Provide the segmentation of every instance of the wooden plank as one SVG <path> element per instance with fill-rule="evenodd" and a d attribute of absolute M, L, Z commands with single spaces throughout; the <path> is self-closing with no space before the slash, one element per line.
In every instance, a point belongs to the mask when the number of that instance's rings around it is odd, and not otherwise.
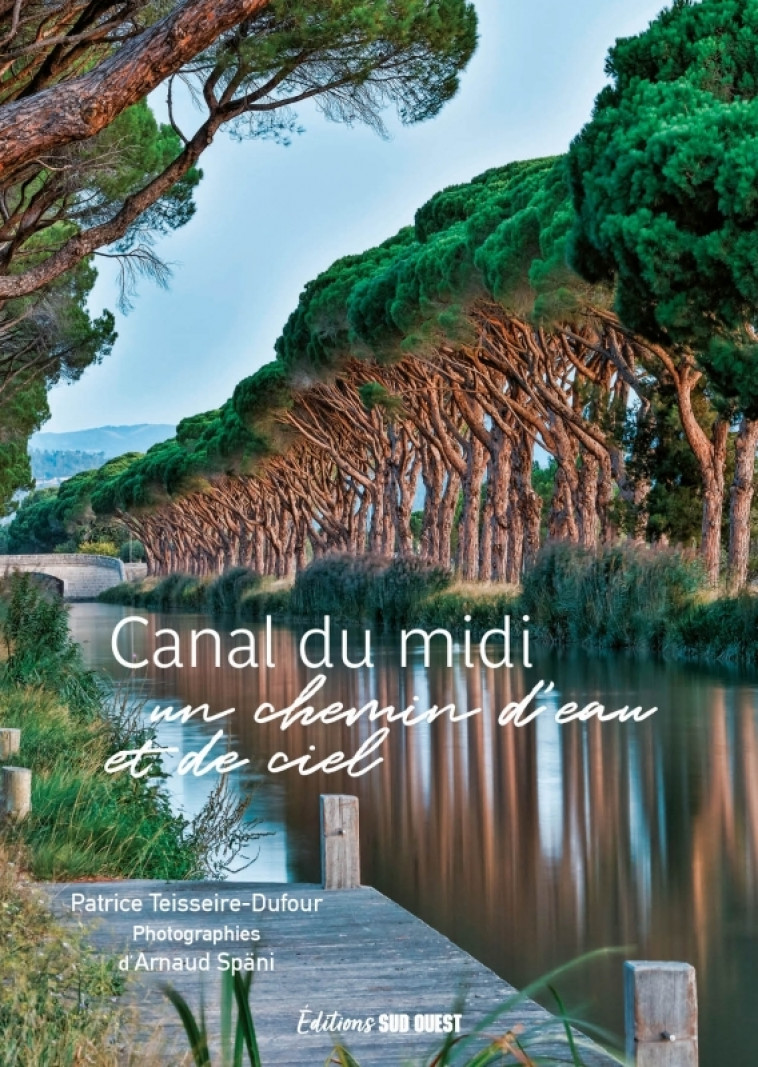
<path fill-rule="evenodd" d="M 359 801 L 357 797 L 333 794 L 320 796 L 321 861 L 322 883 L 325 889 L 352 889 L 360 887 Z"/>
<path fill-rule="evenodd" d="M 274 967 L 254 973 L 252 1004 L 265 1066 L 310 1067 L 323 1063 L 339 1039 L 349 1047 L 362 1067 L 396 1067 L 400 1064 L 425 1062 L 444 1037 L 414 1031 L 414 1016 L 462 1013 L 462 1030 L 469 1032 L 491 1012 L 505 1006 L 502 1016 L 488 1026 L 474 1047 L 481 1048 L 510 1029 L 524 1026 L 522 1040 L 540 1062 L 569 1062 L 561 1023 L 533 1001 L 517 998 L 516 990 L 450 941 L 371 888 L 345 889 L 335 892 L 308 885 L 221 883 L 120 882 L 96 884 L 49 885 L 44 888 L 57 915 L 72 917 L 73 893 L 107 907 L 116 900 L 120 910 L 76 914 L 90 925 L 92 942 L 100 949 L 129 957 L 130 999 L 139 1009 L 142 1036 L 159 1024 L 164 1032 L 162 1049 L 186 1048 L 177 1018 L 158 985 L 169 979 L 197 1010 L 203 996 L 210 1031 L 219 1032 L 220 953 L 244 959 L 252 944 L 237 939 L 239 930 L 259 930 L 260 940 L 253 943 L 259 959 L 273 959 Z M 374 1019 L 371 1031 L 297 1032 L 305 1011 L 307 1024 L 337 1013 L 333 1021 Z M 146 963 L 210 957 L 208 972 L 133 970 L 141 951 Z M 581 1035 L 582 1060 L 586 1067 L 608 1067 L 617 1061 Z M 160 911 L 154 902 L 166 900 L 172 909 L 206 899 L 227 909 L 209 912 Z M 409 1032 L 400 1034 L 378 1032 L 379 1015 L 408 1016 Z M 200 940 L 189 946 L 165 936 L 170 928 L 175 936 L 220 935 L 216 945 Z M 258 894 L 280 910 L 253 911 L 253 894 Z M 148 926 L 161 941 L 135 936 L 135 926 Z M 127 909 L 138 898 L 144 909 L 137 914 Z"/>
<path fill-rule="evenodd" d="M 676 962 L 635 961 L 625 963 L 625 1009 L 627 1044 L 627 1056 L 637 1067 L 698 1067 L 698 1012 L 695 968 L 688 964 Z"/>

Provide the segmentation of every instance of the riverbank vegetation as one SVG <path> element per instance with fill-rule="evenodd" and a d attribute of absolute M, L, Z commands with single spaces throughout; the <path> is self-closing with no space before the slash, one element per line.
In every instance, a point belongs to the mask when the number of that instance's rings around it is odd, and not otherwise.
<path fill-rule="evenodd" d="M 3 918 L 3 935 L 0 939 L 0 972 L 3 978 L 0 999 L 0 1032 L 3 1036 L 3 1064 L 7 1067 L 76 1067 L 84 1063 L 97 1067 L 116 1067 L 131 1061 L 121 1032 L 123 1017 L 116 1004 L 123 984 L 113 963 L 101 959 L 84 945 L 80 933 L 70 927 L 64 928 L 56 923 L 23 879 L 6 846 L 0 845 L 0 908 Z"/>
<path fill-rule="evenodd" d="M 94 674 L 84 668 L 78 647 L 68 635 L 65 610 L 60 601 L 43 593 L 28 576 L 13 578 L 0 588 L 0 628 L 4 657 L 0 667 L 0 726 L 21 729 L 21 750 L 12 761 L 33 770 L 32 813 L 18 824 L 6 823 L 0 834 L 0 840 L 19 849 L 26 867 L 36 879 L 47 880 L 114 877 L 179 879 L 219 873 L 210 854 L 217 841 L 229 838 L 236 847 L 252 836 L 238 829 L 242 810 L 218 790 L 193 823 L 172 812 L 160 772 L 137 780 L 128 775 L 106 775 L 102 766 L 113 752 L 140 746 L 148 736 L 138 709 L 106 692 Z"/>
<path fill-rule="evenodd" d="M 517 630 L 526 615 L 533 640 L 555 647 L 624 650 L 656 654 L 668 658 L 758 664 L 758 597 L 719 597 L 709 588 L 697 555 L 628 543 L 593 552 L 561 544 L 544 548 L 521 586 L 459 582 L 453 574 L 415 560 L 362 559 L 346 556 L 319 559 L 299 573 L 293 581 L 275 581 L 239 567 L 216 579 L 177 574 L 117 586 L 100 595 L 103 601 L 152 610 L 206 612 L 255 623 L 270 615 L 278 622 L 315 623 L 328 614 L 338 620 L 360 622 L 386 632 L 414 626 L 442 627 L 455 634 L 468 629 L 475 638 L 502 624 L 504 615 L 510 615 Z"/>

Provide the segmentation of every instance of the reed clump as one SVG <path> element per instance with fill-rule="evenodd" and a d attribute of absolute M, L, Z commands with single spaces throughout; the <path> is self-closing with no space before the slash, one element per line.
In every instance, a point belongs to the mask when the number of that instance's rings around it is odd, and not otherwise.
<path fill-rule="evenodd" d="M 214 579 L 178 574 L 173 574 L 161 579 L 150 578 L 135 582 L 124 582 L 105 591 L 98 597 L 102 602 L 127 605 L 148 610 L 163 611 L 208 612 L 215 615 L 233 614 L 247 621 L 259 621 L 267 615 L 290 613 L 291 582 L 262 578 L 254 572 L 242 567 L 236 567 Z"/>
<path fill-rule="evenodd" d="M 555 644 L 662 652 L 682 612 L 690 609 L 704 594 L 704 577 L 699 562 L 676 551 L 626 543 L 608 547 L 596 552 L 559 544 L 546 546 L 525 578 L 519 606 L 522 613 L 528 615 L 534 635 Z"/>

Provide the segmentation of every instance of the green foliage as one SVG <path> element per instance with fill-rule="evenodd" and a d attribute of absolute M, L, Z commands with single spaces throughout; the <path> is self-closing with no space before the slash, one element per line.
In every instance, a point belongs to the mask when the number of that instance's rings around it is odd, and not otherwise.
<path fill-rule="evenodd" d="M 460 71 L 466 65 L 476 45 L 476 17 L 473 6 L 461 0 L 374 0 L 357 4 L 351 0 L 334 0 L 326 7 L 317 0 L 302 0 L 295 6 L 288 0 L 273 0 L 255 20 L 250 20 L 252 32 L 244 41 L 240 54 L 250 75 L 239 83 L 239 95 L 256 88 L 278 72 L 284 98 L 315 83 L 323 87 L 318 104 L 329 118 L 349 122 L 360 120 L 381 128 L 380 111 L 393 103 L 402 121 L 410 124 L 433 117 L 457 90 Z"/>
<path fill-rule="evenodd" d="M 112 960 L 103 959 L 85 944 L 82 935 L 72 928 L 60 926 L 38 900 L 19 880 L 17 867 L 0 847 L 0 911 L 3 917 L 3 935 L 0 939 L 0 971 L 3 975 L 3 987 L 0 999 L 0 1030 L 3 1036 L 3 1067 L 76 1067 L 85 1062 L 95 1067 L 117 1067 L 116 1040 L 123 1018 L 113 999 L 121 992 L 123 983 Z"/>
<path fill-rule="evenodd" d="M 49 415 L 45 393 L 54 383 L 77 380 L 85 368 L 107 356 L 115 343 L 114 316 L 108 311 L 93 319 L 86 304 L 98 274 L 90 260 L 85 260 L 37 293 L 3 302 L 0 313 L 5 348 L 0 363 L 0 386 L 4 386 L 0 408 L 4 439 L 0 447 L 0 507 L 9 510 L 11 497 L 17 489 L 31 488 L 26 450 L 27 440 Z M 84 143 L 66 165 L 43 170 L 17 190 L 4 192 L 16 211 L 27 210 L 27 223 L 36 218 L 28 236 L 13 243 L 13 253 L 26 268 L 42 261 L 83 230 L 108 221 L 124 202 L 164 169 L 181 151 L 183 144 L 171 126 L 158 124 L 145 100 L 120 114 L 104 132 Z M 184 224 L 194 213 L 193 191 L 202 175 L 192 167 L 171 190 L 153 204 L 115 247 L 113 254 L 122 257 L 122 305 L 129 305 L 136 277 L 141 271 L 165 281 L 165 270 L 150 249 L 156 237 Z M 33 205 L 43 199 L 44 207 L 36 214 Z"/>
<path fill-rule="evenodd" d="M 261 587 L 261 578 L 248 569 L 241 567 L 231 569 L 210 584 L 207 590 L 206 602 L 210 610 L 215 614 L 232 613 L 238 610 L 239 606 L 247 595 L 258 591 Z"/>
<path fill-rule="evenodd" d="M 520 609 L 530 617 L 530 626 L 538 636 L 558 644 L 587 645 L 606 648 L 662 651 L 677 620 L 697 599 L 705 585 L 700 565 L 673 551 L 623 544 L 592 553 L 567 545 L 551 545 L 542 551 L 535 566 L 525 577 Z"/>
<path fill-rule="evenodd" d="M 147 735 L 129 716 L 121 721 L 115 713 L 107 718 L 91 709 L 85 718 L 80 707 L 63 693 L 58 697 L 52 681 L 43 688 L 10 687 L 0 679 L 2 725 L 22 728 L 20 762 L 33 770 L 32 814 L 5 834 L 24 847 L 31 872 L 40 880 L 92 877 L 183 878 L 195 875 L 203 868 L 199 856 L 190 848 L 187 821 L 171 813 L 170 802 L 161 787 L 161 773 L 137 780 L 127 775 L 108 776 L 102 770 L 105 760 L 116 751 L 141 746 Z"/>
<path fill-rule="evenodd" d="M 57 489 L 45 489 L 29 494 L 22 502 L 8 529 L 8 551 L 14 554 L 60 551 L 94 551 L 93 543 L 108 542 L 114 547 L 104 554 L 118 555 L 122 546 L 128 546 L 129 533 L 122 523 L 98 520 L 92 508 L 92 495 L 106 489 L 139 459 L 138 453 L 128 453 L 111 460 L 96 469 L 84 471 L 68 479 Z"/>
<path fill-rule="evenodd" d="M 101 555 L 109 556 L 115 558 L 119 558 L 119 547 L 114 541 L 91 541 L 81 545 L 79 549 L 80 553 L 84 554 Z"/>
<path fill-rule="evenodd" d="M 31 472 L 27 451 L 27 441 L 49 415 L 46 389 L 62 380 L 75 381 L 87 366 L 109 353 L 115 341 L 114 318 L 108 311 L 92 320 L 85 304 L 96 279 L 96 271 L 88 263 L 81 263 L 76 269 L 56 281 L 44 294 L 7 301 L 0 309 L 0 326 L 4 334 L 3 354 L 0 360 L 0 386 L 4 386 L 0 403 L 0 420 L 3 430 L 0 446 L 0 515 L 12 510 L 11 499 L 16 490 L 32 488 Z"/>
<path fill-rule="evenodd" d="M 291 390 L 284 367 L 273 362 L 238 384 L 231 399 L 220 408 L 182 420 L 178 425 L 176 437 L 156 444 L 121 471 L 113 470 L 112 476 L 100 478 L 90 494 L 95 513 L 107 515 L 118 509 L 149 507 L 162 503 L 168 498 L 203 484 L 207 475 L 232 470 L 244 471 L 273 450 L 271 415 L 290 404 Z"/>
<path fill-rule="evenodd" d="M 150 610 L 171 611 L 211 612 L 215 614 L 235 614 L 242 620 L 252 622 L 264 620 L 266 616 L 290 617 L 291 613 L 291 591 L 289 587 L 272 587 L 271 582 L 243 568 L 235 568 L 217 579 L 203 579 L 185 575 L 174 574 L 158 581 L 150 579 L 140 582 L 127 582 L 113 587 L 100 594 L 99 599 L 106 603 L 125 604 Z"/>
<path fill-rule="evenodd" d="M 573 220 L 563 158 L 526 161 L 491 170 L 467 184 L 444 189 L 418 210 L 414 225 L 365 254 L 342 258 L 306 287 L 277 344 L 277 357 L 289 367 L 319 369 L 338 364 L 347 354 L 392 358 L 444 335 L 447 339 L 466 336 L 465 311 L 470 302 L 480 296 L 494 297 L 513 310 L 545 322 L 567 314 L 580 314 L 590 294 L 594 303 L 607 303 L 610 295 L 591 289 L 566 266 L 566 242 Z"/>
<path fill-rule="evenodd" d="M 0 584 L 0 635 L 5 651 L 5 660 L 0 667 L 0 677 L 17 686 L 35 686 L 52 687 L 79 713 L 92 715 L 97 707 L 101 692 L 94 674 L 84 669 L 79 647 L 71 638 L 68 631 L 67 610 L 58 596 L 45 593 L 30 574 L 15 574 Z"/>
<path fill-rule="evenodd" d="M 404 621 L 429 629 L 440 627 L 447 629 L 450 633 L 460 635 L 467 629 L 474 639 L 481 637 L 486 631 L 495 627 L 502 627 L 504 617 L 517 615 L 520 608 L 520 600 L 516 590 L 500 590 L 484 586 L 460 590 L 455 588 L 431 594 L 419 602 L 411 618 Z M 518 629 L 518 619 L 514 619 L 515 624 Z M 468 614 L 470 622 L 464 621 Z"/>
<path fill-rule="evenodd" d="M 597 98 L 593 118 L 570 148 L 570 184 L 577 217 L 571 242 L 571 261 L 587 278 L 616 283 L 616 306 L 623 321 L 653 340 L 695 349 L 723 396 L 753 414 L 758 413 L 758 352 L 752 327 L 758 302 L 758 226 L 758 160 L 754 149 L 758 128 L 758 6 L 754 0 L 703 0 L 675 3 L 637 37 L 619 41 L 609 55 L 607 69 L 613 82 Z"/>
<path fill-rule="evenodd" d="M 758 663 L 758 597 L 748 594 L 737 597 L 693 604 L 678 618 L 669 635 L 666 652 L 673 657 L 682 659 L 733 662 L 754 666 Z"/>
<path fill-rule="evenodd" d="M 243 1067 L 243 1052 L 247 1052 L 247 1061 L 250 1067 L 261 1067 L 262 1063 L 258 1048 L 256 1032 L 249 1001 L 253 972 L 247 972 L 244 976 L 227 970 L 222 977 L 221 1006 L 221 1067 Z M 185 998 L 169 985 L 163 985 L 163 991 L 178 1013 L 187 1037 L 194 1063 L 198 1067 L 212 1067 L 209 1038 L 203 1005 L 201 1003 L 199 1021 L 194 1015 Z M 236 1009 L 236 1019 L 232 1028 L 233 1005 Z"/>
<path fill-rule="evenodd" d="M 297 575 L 292 592 L 291 604 L 294 614 L 310 618 L 328 615 L 342 619 L 347 611 L 351 618 L 370 621 L 381 627 L 390 628 L 414 618 L 419 605 L 426 597 L 445 588 L 451 581 L 450 573 L 414 557 L 389 561 L 381 557 L 357 557 L 346 555 L 331 555 L 315 561 Z"/>
<path fill-rule="evenodd" d="M 368 382 L 361 386 L 358 391 L 362 403 L 368 412 L 376 409 L 380 410 L 390 419 L 402 415 L 403 409 L 403 402 L 401 397 L 393 395 L 380 382 Z"/>
<path fill-rule="evenodd" d="M 94 510 L 105 514 L 117 508 L 152 507 L 201 485 L 210 474 L 251 472 L 261 459 L 285 447 L 289 439 L 277 425 L 274 416 L 292 405 L 299 389 L 339 367 L 349 357 L 383 361 L 400 358 L 407 349 L 418 351 L 438 340 L 470 340 L 467 312 L 479 297 L 497 298 L 510 309 L 545 325 L 570 314 L 581 318 L 589 305 L 609 305 L 611 295 L 600 287 L 590 287 L 566 266 L 566 244 L 573 220 L 563 158 L 520 162 L 491 170 L 468 183 L 441 191 L 417 212 L 415 225 L 362 254 L 341 258 L 306 286 L 276 345 L 277 359 L 240 383 L 222 408 L 181 422 L 175 439 L 154 447 L 129 470 L 93 495 Z M 402 398 L 391 396 L 379 382 L 362 384 L 361 397 L 368 410 L 379 406 L 391 417 L 402 412 Z"/>
<path fill-rule="evenodd" d="M 37 878 L 81 877 L 86 875 L 183 877 L 197 870 L 198 858 L 184 840 L 185 821 L 171 814 L 169 801 L 159 788 L 160 776 L 137 781 L 128 776 L 106 777 L 101 767 L 109 754 L 145 740 L 144 731 L 128 718 L 101 716 L 104 692 L 93 674 L 84 668 L 79 650 L 68 634 L 66 608 L 58 598 L 45 596 L 29 575 L 16 575 L 2 585 L 0 631 L 7 655 L 0 678 L 3 725 L 22 727 L 21 763 L 33 770 L 33 813 L 10 832 L 30 850 L 29 862 Z"/>
<path fill-rule="evenodd" d="M 29 490 L 33 488 L 31 465 L 27 451 L 28 439 L 49 415 L 45 386 L 40 379 L 28 379 L 25 388 L 14 388 L 0 406 L 0 422 L 2 429 L 0 436 L 0 518 L 14 511 L 13 495 L 20 490 Z"/>
<path fill-rule="evenodd" d="M 83 667 L 78 647 L 68 636 L 66 609 L 59 599 L 46 597 L 27 575 L 12 578 L 4 585 L 0 629 L 8 653 L 0 678 L 0 717 L 1 725 L 22 728 L 20 762 L 33 771 L 32 813 L 22 822 L 5 826 L 2 839 L 20 844 L 27 854 L 27 864 L 37 879 L 50 880 L 92 877 L 183 878 L 219 873 L 257 834 L 240 826 L 247 803 L 237 804 L 217 789 L 192 823 L 172 813 L 170 800 L 162 788 L 164 772 L 154 763 L 152 772 L 139 780 L 127 774 L 108 775 L 102 770 L 106 759 L 118 751 L 139 748 L 151 735 L 141 719 L 141 708 L 114 699 L 109 702 L 94 675 Z M 220 841 L 225 843 L 220 859 L 215 857 Z"/>
<path fill-rule="evenodd" d="M 51 553 L 67 536 L 65 529 L 55 516 L 55 504 L 57 500 L 57 489 L 50 488 L 32 492 L 24 498 L 8 528 L 7 537 L 7 549 L 11 554 L 28 553 Z"/>
<path fill-rule="evenodd" d="M 136 563 L 145 562 L 146 558 L 145 548 L 141 542 L 132 538 L 127 537 L 122 542 L 118 548 L 118 556 L 124 563 Z"/>
<path fill-rule="evenodd" d="M 697 544 L 700 540 L 702 521 L 702 476 L 696 459 L 685 437 L 675 399 L 673 384 L 663 381 L 648 394 L 652 413 L 641 427 L 636 423 L 636 412 L 628 412 L 629 426 L 626 441 L 629 451 L 628 471 L 632 478 L 650 482 L 651 488 L 645 506 L 648 512 L 647 535 L 655 540 L 665 536 L 675 543 L 689 547 Z M 710 430 L 715 414 L 708 402 L 702 383 L 693 391 L 692 406 L 699 423 L 706 431 Z M 629 532 L 633 531 L 635 518 L 631 516 Z"/>

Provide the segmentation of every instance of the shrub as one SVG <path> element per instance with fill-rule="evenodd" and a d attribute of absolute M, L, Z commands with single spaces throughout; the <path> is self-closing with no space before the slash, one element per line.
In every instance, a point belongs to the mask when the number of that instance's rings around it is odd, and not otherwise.
<path fill-rule="evenodd" d="M 486 631 L 503 625 L 505 615 L 512 615 L 517 629 L 520 624 L 520 601 L 513 589 L 502 592 L 491 590 L 459 592 L 453 589 L 433 594 L 421 602 L 413 619 L 408 621 L 427 628 L 442 627 L 454 634 L 468 628 L 475 638 L 482 636 Z M 470 616 L 470 621 L 466 623 L 465 616 Z"/>
<path fill-rule="evenodd" d="M 387 628 L 417 617 L 419 605 L 425 598 L 440 591 L 450 584 L 451 575 L 443 569 L 415 557 L 404 558 L 389 561 L 385 558 L 372 556 L 358 557 L 334 554 L 315 561 L 297 575 L 292 592 L 292 608 L 295 613 L 307 617 L 327 615 L 365 619 Z"/>
<path fill-rule="evenodd" d="M 546 547 L 524 581 L 521 608 L 530 618 L 530 625 L 538 635 L 558 644 L 584 643 L 611 648 L 643 648 L 661 652 L 668 637 L 668 632 L 682 613 L 690 608 L 704 589 L 704 580 L 700 564 L 673 550 L 626 544 L 622 544 L 591 552 L 572 546 L 554 544 Z"/>
<path fill-rule="evenodd" d="M 253 572 L 243 567 L 236 567 L 231 569 L 210 584 L 207 588 L 206 602 L 208 609 L 215 613 L 222 613 L 235 612 L 238 608 L 246 594 L 257 591 L 261 585 L 261 578 Z"/>
<path fill-rule="evenodd" d="M 51 686 L 80 713 L 95 713 L 101 693 L 95 675 L 84 668 L 79 647 L 71 638 L 68 631 L 67 610 L 60 598 L 43 588 L 31 575 L 16 573 L 0 584 L 0 635 L 5 647 L 6 658 L 2 675 L 15 685 L 32 686 Z"/>
<path fill-rule="evenodd" d="M 144 546 L 141 541 L 135 540 L 127 541 L 121 544 L 118 550 L 118 557 L 124 562 L 145 562 L 147 557 Z"/>
<path fill-rule="evenodd" d="M 677 617 L 669 633 L 666 650 L 669 655 L 686 659 L 694 658 L 746 663 L 755 665 L 758 661 L 758 598 L 747 593 L 736 598 L 716 600 L 709 603 L 698 603 L 691 606 Z"/>
<path fill-rule="evenodd" d="M 0 910 L 3 916 L 3 935 L 0 939 L 0 972 L 4 976 L 0 1001 L 0 1032 L 3 1036 L 2 1062 L 7 1067 L 25 1067 L 30 1064 L 69 1067 L 87 1063 L 95 1067 L 117 1067 L 123 1060 L 117 1039 L 124 1018 L 111 1001 L 121 990 L 123 981 L 115 967 L 115 962 L 103 959 L 85 945 L 79 931 L 59 925 L 19 881 L 16 864 L 11 862 L 5 850 L 0 845 Z"/>
<path fill-rule="evenodd" d="M 77 550 L 79 554 L 88 554 L 108 556 L 118 558 L 119 554 L 119 549 L 115 542 L 111 541 L 93 541 L 80 544 Z"/>

